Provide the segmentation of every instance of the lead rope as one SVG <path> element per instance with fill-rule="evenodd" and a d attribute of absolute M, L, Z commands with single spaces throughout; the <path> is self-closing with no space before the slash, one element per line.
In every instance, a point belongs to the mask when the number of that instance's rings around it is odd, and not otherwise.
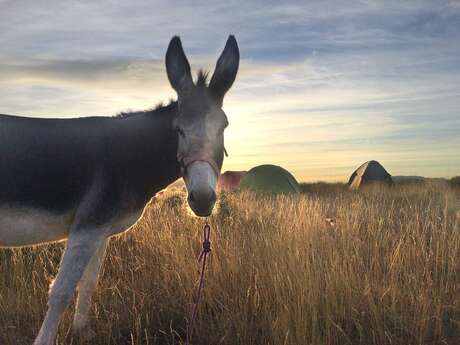
<path fill-rule="evenodd" d="M 206 263 L 207 257 L 211 251 L 210 232 L 211 228 L 206 218 L 205 224 L 203 228 L 203 237 L 202 250 L 198 259 L 198 262 L 201 262 L 202 264 L 199 283 L 198 288 L 196 292 L 196 301 L 195 301 L 191 317 L 190 322 L 187 326 L 186 345 L 190 345 L 190 342 L 192 338 L 193 331 L 195 320 L 197 315 L 198 307 L 203 288 L 204 282 Z"/>

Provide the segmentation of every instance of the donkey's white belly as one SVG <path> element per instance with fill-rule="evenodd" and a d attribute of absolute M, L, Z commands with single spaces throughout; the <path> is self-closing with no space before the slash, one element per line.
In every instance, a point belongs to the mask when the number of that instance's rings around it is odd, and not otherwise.
<path fill-rule="evenodd" d="M 73 219 L 74 212 L 58 215 L 37 209 L 29 208 L 0 207 L 0 247 L 19 246 L 25 246 L 49 242 L 58 241 L 66 238 Z"/>

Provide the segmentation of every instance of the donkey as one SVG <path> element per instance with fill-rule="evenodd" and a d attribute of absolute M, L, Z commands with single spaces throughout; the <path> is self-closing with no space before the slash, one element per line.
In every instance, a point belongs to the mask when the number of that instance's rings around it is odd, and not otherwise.
<path fill-rule="evenodd" d="M 166 72 L 171 85 L 177 94 L 177 100 L 149 111 L 126 113 L 113 117 L 92 117 L 68 119 L 47 119 L 0 115 L 0 247 L 28 246 L 68 239 L 58 273 L 49 291 L 48 309 L 34 345 L 54 345 L 60 319 L 77 288 L 78 294 L 73 322 L 73 332 L 84 336 L 93 335 L 88 318 L 92 294 L 95 289 L 108 238 L 127 230 L 140 218 L 146 205 L 156 193 L 181 177 L 185 180 L 189 206 L 197 216 L 205 217 L 211 214 L 216 200 L 216 184 L 224 158 L 224 130 L 229 123 L 222 108 L 223 98 L 235 80 L 239 64 L 239 50 L 235 37 L 230 35 L 208 84 L 205 72 L 200 72 L 195 83 L 192 78 L 189 63 L 183 50 L 180 38 L 176 36 L 171 39 L 166 54 Z"/>

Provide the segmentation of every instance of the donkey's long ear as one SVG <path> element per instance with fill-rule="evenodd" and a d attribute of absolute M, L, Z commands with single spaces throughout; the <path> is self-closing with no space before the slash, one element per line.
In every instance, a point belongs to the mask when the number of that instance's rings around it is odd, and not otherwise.
<path fill-rule="evenodd" d="M 166 67 L 168 78 L 170 82 L 172 87 L 175 89 L 179 96 L 185 92 L 193 86 L 193 80 L 191 75 L 190 66 L 182 47 L 181 41 L 178 36 L 174 36 L 170 41 L 166 55 Z"/>
<path fill-rule="evenodd" d="M 230 35 L 223 51 L 217 62 L 215 70 L 210 82 L 209 88 L 216 97 L 219 102 L 222 103 L 224 95 L 230 88 L 235 80 L 239 64 L 239 50 L 237 42 L 234 36 Z"/>

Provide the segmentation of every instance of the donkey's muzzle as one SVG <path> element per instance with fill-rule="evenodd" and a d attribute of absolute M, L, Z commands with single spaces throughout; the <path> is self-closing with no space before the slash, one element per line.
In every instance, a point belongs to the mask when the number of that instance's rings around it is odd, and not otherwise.
<path fill-rule="evenodd" d="M 216 194 L 214 190 L 210 188 L 201 188 L 201 189 L 189 192 L 188 201 L 190 207 L 195 214 L 200 217 L 206 217 L 211 214 L 215 204 L 216 200 Z"/>
<path fill-rule="evenodd" d="M 216 202 L 216 185 L 218 176 L 215 170 L 208 162 L 199 160 L 201 161 L 195 161 L 188 165 L 184 177 L 188 193 L 188 203 L 193 212 L 200 217 L 206 217 L 210 215 Z"/>

